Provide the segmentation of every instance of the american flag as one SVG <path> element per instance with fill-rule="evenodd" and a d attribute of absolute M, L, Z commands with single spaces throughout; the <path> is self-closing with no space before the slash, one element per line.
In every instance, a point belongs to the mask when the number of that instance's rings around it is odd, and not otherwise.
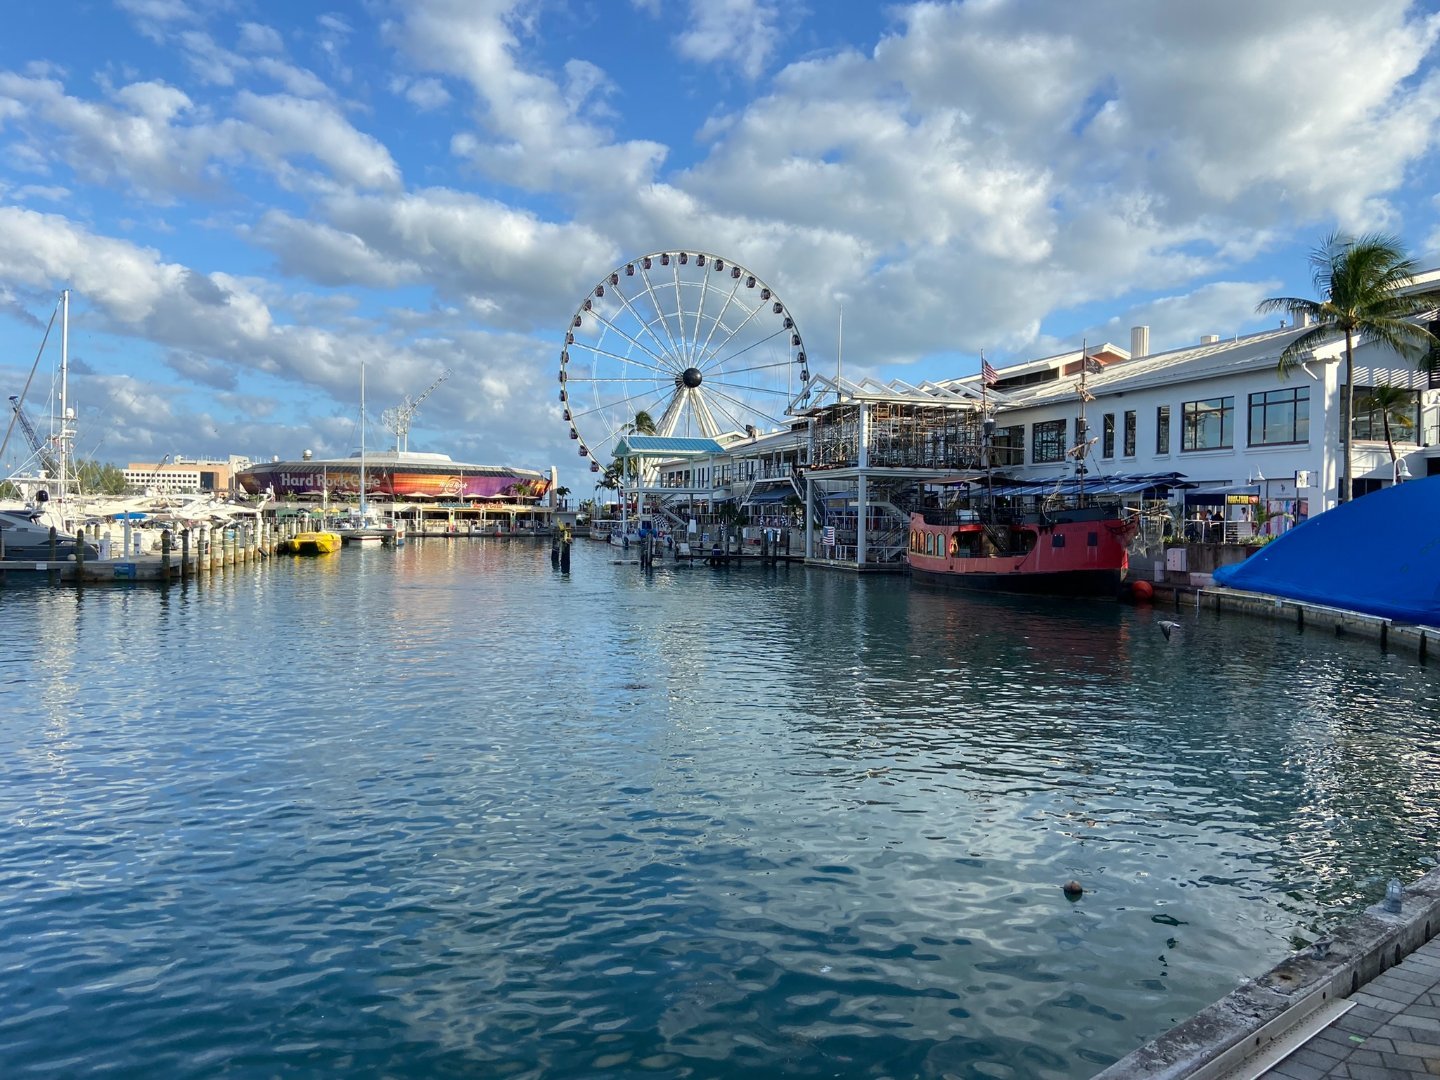
<path fill-rule="evenodd" d="M 983 383 L 987 386 L 992 386 L 998 382 L 998 374 L 989 361 L 982 357 L 981 375 Z"/>

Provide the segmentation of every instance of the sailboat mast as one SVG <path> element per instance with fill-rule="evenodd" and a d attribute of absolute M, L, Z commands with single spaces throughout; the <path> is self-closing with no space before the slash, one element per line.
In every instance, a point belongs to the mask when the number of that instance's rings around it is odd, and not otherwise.
<path fill-rule="evenodd" d="M 68 327 L 69 289 L 61 292 L 62 329 L 61 336 L 60 380 L 60 421 L 58 447 L 58 492 L 61 520 L 65 521 L 68 510 L 68 497 L 72 430 L 70 409 L 68 403 Z"/>
<path fill-rule="evenodd" d="M 365 409 L 365 365 L 362 360 L 361 369 L 360 398 L 360 468 L 359 507 L 362 527 L 365 520 L 367 508 L 366 489 L 366 461 L 365 454 L 366 450 L 365 439 L 366 424 Z"/>

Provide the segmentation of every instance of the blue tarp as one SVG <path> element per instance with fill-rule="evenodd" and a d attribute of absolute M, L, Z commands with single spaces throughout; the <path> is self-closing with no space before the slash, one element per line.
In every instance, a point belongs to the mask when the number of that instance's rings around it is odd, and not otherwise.
<path fill-rule="evenodd" d="M 1327 511 L 1286 532 L 1243 562 L 1216 570 L 1214 580 L 1224 586 L 1340 608 L 1406 623 L 1440 627 L 1440 476 L 1387 487 Z"/>

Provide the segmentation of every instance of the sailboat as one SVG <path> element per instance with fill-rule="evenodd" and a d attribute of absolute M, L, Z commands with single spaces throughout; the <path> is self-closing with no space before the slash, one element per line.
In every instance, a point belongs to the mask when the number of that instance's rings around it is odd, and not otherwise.
<path fill-rule="evenodd" d="M 74 414 L 68 403 L 68 320 L 70 292 L 62 290 L 57 311 L 61 321 L 61 342 L 59 380 L 60 405 L 58 438 L 42 439 L 24 412 L 21 394 L 9 398 L 13 414 L 10 430 L 20 427 L 30 444 L 36 472 L 28 476 L 15 475 L 6 478 L 23 493 L 25 505 L 0 509 L 0 559 L 36 560 L 49 558 L 51 527 L 56 533 L 54 549 L 58 558 L 74 558 L 76 542 L 70 522 L 76 515 L 75 500 L 71 497 L 75 479 L 72 467 L 74 428 Z M 85 540 L 85 558 L 97 558 L 98 548 Z"/>
<path fill-rule="evenodd" d="M 360 387 L 360 432 L 358 509 L 353 512 L 348 522 L 335 530 L 345 545 L 375 545 L 395 541 L 397 532 L 393 525 L 383 523 L 370 511 L 367 494 L 368 482 L 366 466 L 365 366 L 362 361 Z"/>

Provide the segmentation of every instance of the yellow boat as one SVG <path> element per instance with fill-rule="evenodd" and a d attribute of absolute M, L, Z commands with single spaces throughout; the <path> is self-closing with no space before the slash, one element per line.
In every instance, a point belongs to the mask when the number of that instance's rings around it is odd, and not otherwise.
<path fill-rule="evenodd" d="M 339 550 L 342 542 L 339 534 L 329 531 L 306 531 L 281 541 L 277 548 L 281 554 L 318 555 L 329 554 Z"/>

